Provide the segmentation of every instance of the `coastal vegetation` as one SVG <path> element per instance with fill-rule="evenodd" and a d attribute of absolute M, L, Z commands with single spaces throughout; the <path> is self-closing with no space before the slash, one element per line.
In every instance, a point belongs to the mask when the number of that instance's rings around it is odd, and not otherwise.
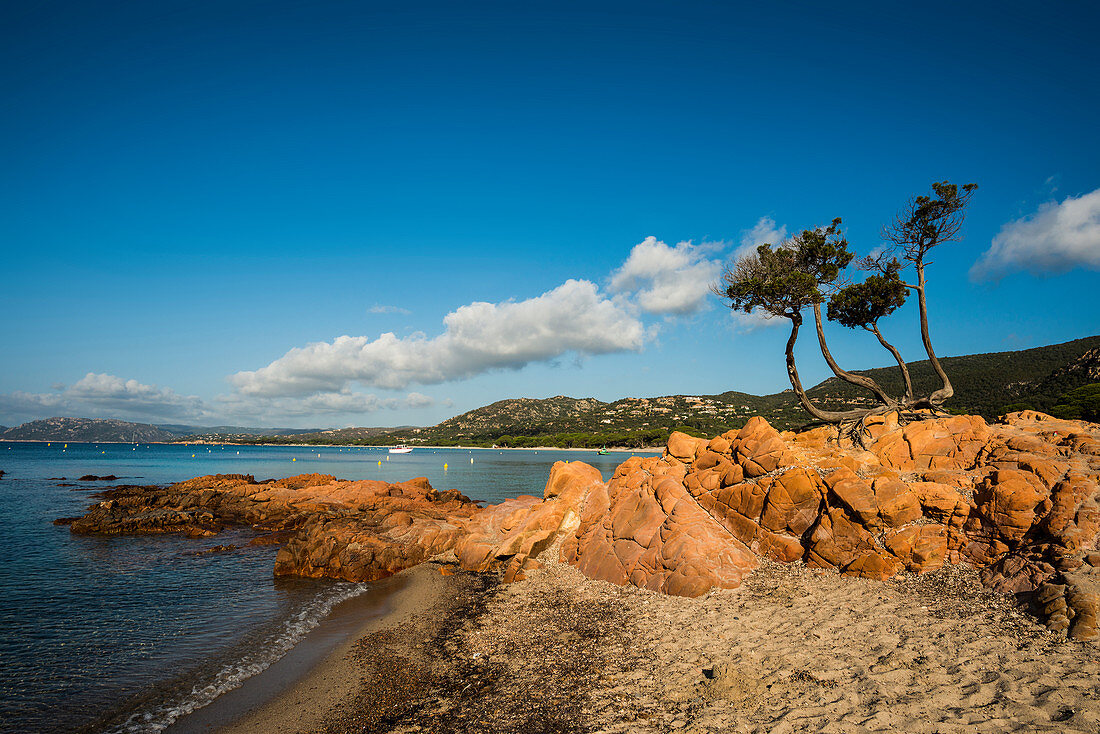
<path fill-rule="evenodd" d="M 932 184 L 933 196 L 914 196 L 883 230 L 884 247 L 858 261 L 858 269 L 871 273 L 861 282 L 844 284 L 845 269 L 856 259 L 840 229 L 841 218 L 834 219 L 830 225 L 802 231 L 775 248 L 770 244 L 761 244 L 755 252 L 744 255 L 724 273 L 724 287 L 716 286 L 715 293 L 728 299 L 732 309 L 749 313 L 760 311 L 792 322 L 785 352 L 788 377 L 801 407 L 815 420 L 860 427 L 868 416 L 895 411 L 905 413 L 919 409 L 941 410 L 944 402 L 954 394 L 954 388 L 931 344 L 926 297 L 926 269 L 928 254 L 939 245 L 958 240 L 966 208 L 977 184 L 958 186 L 945 181 Z M 873 377 L 841 368 L 828 349 L 823 323 L 822 304 L 828 302 L 827 318 L 849 328 L 862 328 L 873 334 L 896 361 L 903 385 L 900 391 L 889 393 Z M 836 378 L 870 395 L 870 404 L 842 410 L 830 410 L 816 403 L 802 386 L 793 351 L 807 310 L 811 309 L 821 354 Z M 903 306 L 910 291 L 917 294 L 922 342 L 938 385 L 926 394 L 916 394 L 908 366 L 897 348 L 884 337 L 877 322 Z M 903 281 L 900 274 L 910 265 L 916 273 L 915 283 Z"/>

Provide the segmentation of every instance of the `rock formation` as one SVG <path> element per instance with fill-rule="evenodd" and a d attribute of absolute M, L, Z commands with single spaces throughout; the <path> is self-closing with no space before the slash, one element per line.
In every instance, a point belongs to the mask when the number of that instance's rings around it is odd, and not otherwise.
<path fill-rule="evenodd" d="M 579 462 L 554 464 L 542 499 L 526 495 L 484 509 L 455 491 L 437 492 L 423 478 L 392 485 L 376 481 L 343 482 L 326 475 L 306 475 L 261 483 L 241 474 L 201 477 L 163 489 L 126 487 L 115 490 L 71 526 L 75 533 L 183 532 L 211 536 L 228 522 L 289 535 L 275 562 L 275 574 L 371 581 L 446 552 L 467 570 L 502 569 L 507 581 L 520 580 L 542 550 L 562 536 L 561 557 L 592 578 L 688 597 L 738 585 L 762 557 L 881 580 L 901 571 L 922 573 L 952 562 L 979 567 L 983 582 L 994 589 L 1027 596 L 1049 626 L 1079 639 L 1095 637 L 1100 606 L 1100 427 L 1024 410 L 992 426 L 973 416 L 932 418 L 900 425 L 896 415 L 879 416 L 868 425 L 866 449 L 842 444 L 831 426 L 798 434 L 777 432 L 761 418 L 708 441 L 673 432 L 662 457 L 627 459 L 606 484 L 596 469 Z"/>

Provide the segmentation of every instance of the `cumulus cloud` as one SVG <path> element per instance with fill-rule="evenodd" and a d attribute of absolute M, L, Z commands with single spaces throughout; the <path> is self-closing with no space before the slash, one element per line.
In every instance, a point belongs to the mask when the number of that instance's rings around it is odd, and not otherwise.
<path fill-rule="evenodd" d="M 381 398 L 376 395 L 357 392 L 346 389 L 332 392 L 320 392 L 303 396 L 280 397 L 231 395 L 218 397 L 219 410 L 227 415 L 251 419 L 272 420 L 292 419 L 302 417 L 338 414 L 364 414 L 387 410 L 430 407 L 436 403 L 435 399 L 423 394 L 414 392 L 402 397 Z"/>
<path fill-rule="evenodd" d="M 116 418 L 141 422 L 179 422 L 201 424 L 218 423 L 245 418 L 278 421 L 302 417 L 339 414 L 352 415 L 388 410 L 425 408 L 436 404 L 435 398 L 414 391 L 402 397 L 384 397 L 356 392 L 347 389 L 301 396 L 279 397 L 228 395 L 207 402 L 198 397 L 180 395 L 169 389 L 107 374 L 89 373 L 72 385 L 57 384 L 53 393 L 34 393 L 19 391 L 0 395 L 0 414 L 6 422 L 15 423 L 56 415 L 98 418 Z"/>
<path fill-rule="evenodd" d="M 1008 222 L 993 239 L 991 246 L 970 269 L 971 280 L 990 280 L 999 278 L 1014 270 L 1027 270 L 1035 274 L 1061 273 L 1077 266 L 1100 269 L 1100 188 L 1077 198 L 1069 197 L 1060 203 L 1050 202 L 1042 205 L 1034 215 Z"/>
<path fill-rule="evenodd" d="M 722 247 L 722 243 L 703 243 L 697 246 L 686 240 L 672 247 L 650 235 L 634 247 L 624 264 L 611 275 L 610 286 L 614 292 L 632 294 L 635 302 L 643 311 L 654 314 L 686 315 L 700 310 L 721 270 L 721 262 L 709 258 L 711 254 Z"/>
<path fill-rule="evenodd" d="M 387 332 L 375 339 L 348 336 L 293 349 L 270 364 L 255 371 L 241 371 L 228 378 L 241 396 L 290 397 L 346 391 L 353 382 L 384 389 L 402 389 L 413 383 L 434 384 L 471 377 L 496 369 L 517 369 L 533 362 L 546 361 L 570 352 L 585 356 L 641 349 L 646 334 L 642 324 L 624 308 L 601 295 L 593 283 L 583 280 L 571 280 L 533 299 L 500 303 L 474 302 L 446 315 L 443 334 L 430 338 L 421 333 L 401 338 Z"/>
<path fill-rule="evenodd" d="M 0 414 L 30 417 L 44 417 L 44 413 L 123 418 L 138 420 L 195 420 L 205 418 L 208 413 L 202 399 L 195 396 L 182 396 L 170 389 L 144 384 L 132 379 L 127 380 L 113 375 L 90 372 L 71 386 L 55 385 L 55 393 L 31 393 L 19 391 L 0 396 Z"/>
<path fill-rule="evenodd" d="M 740 245 L 735 254 L 734 260 L 755 251 L 758 246 L 762 244 L 778 245 L 787 239 L 787 230 L 785 225 L 779 227 L 771 217 L 762 216 L 753 227 L 742 232 L 740 240 Z"/>

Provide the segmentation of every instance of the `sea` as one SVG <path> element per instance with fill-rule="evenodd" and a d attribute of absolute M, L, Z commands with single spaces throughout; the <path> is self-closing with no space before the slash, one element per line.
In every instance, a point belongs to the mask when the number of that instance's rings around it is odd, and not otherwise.
<path fill-rule="evenodd" d="M 545 450 L 414 449 L 411 454 L 389 454 L 385 448 L 152 444 L 0 442 L 0 642 L 0 732 L 158 732 L 240 686 L 322 631 L 332 610 L 378 594 L 382 585 L 273 577 L 275 547 L 246 545 L 257 534 L 249 528 L 227 529 L 214 538 L 191 539 L 176 535 L 120 537 L 77 536 L 52 520 L 81 515 L 102 490 L 123 484 L 167 484 L 201 475 L 221 473 L 253 474 L 258 480 L 315 472 L 347 479 L 378 479 L 393 482 L 425 476 L 437 490 L 456 489 L 476 500 L 493 503 L 523 494 L 541 495 L 553 462 L 581 460 L 600 468 L 606 480 L 629 453 Z M 85 475 L 116 475 L 116 481 L 79 481 Z M 208 551 L 223 544 L 240 546 L 229 552 Z"/>

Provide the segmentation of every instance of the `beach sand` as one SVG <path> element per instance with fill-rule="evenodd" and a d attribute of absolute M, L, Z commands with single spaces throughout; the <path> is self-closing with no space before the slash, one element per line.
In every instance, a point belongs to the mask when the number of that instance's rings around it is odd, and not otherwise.
<path fill-rule="evenodd" d="M 365 626 L 357 641 L 335 652 L 295 687 L 225 731 L 235 734 L 266 732 L 701 732 L 1088 732 L 1100 731 L 1100 645 L 1059 640 L 1006 597 L 982 588 L 973 570 L 957 567 L 876 582 L 810 570 L 800 564 L 765 564 L 738 589 L 714 591 L 697 599 L 678 598 L 586 579 L 576 569 L 557 561 L 557 548 L 548 549 L 525 581 L 504 585 L 492 574 L 442 575 L 439 562 L 411 569 L 390 615 Z"/>
<path fill-rule="evenodd" d="M 345 710 L 366 721 L 367 702 L 357 698 L 367 690 L 385 712 L 401 710 L 401 701 L 407 692 L 421 690 L 417 679 L 404 675 L 395 657 L 383 676 L 369 664 L 363 651 L 373 652 L 385 647 L 385 641 L 394 637 L 405 639 L 409 634 L 431 636 L 438 634 L 440 622 L 449 619 L 465 588 L 478 585 L 478 580 L 470 577 L 446 577 L 441 575 L 439 565 L 428 563 L 406 570 L 384 584 L 394 589 L 386 600 L 386 614 L 367 619 L 341 644 L 277 696 L 233 721 L 211 729 L 228 734 L 269 734 L 273 732 L 315 732 L 323 729 L 325 722 Z M 415 672 L 420 656 L 416 647 L 419 641 L 410 637 L 404 657 L 410 671 Z M 273 684 L 268 670 L 256 679 L 259 683 Z M 396 692 L 391 695 L 386 693 L 387 686 Z"/>

